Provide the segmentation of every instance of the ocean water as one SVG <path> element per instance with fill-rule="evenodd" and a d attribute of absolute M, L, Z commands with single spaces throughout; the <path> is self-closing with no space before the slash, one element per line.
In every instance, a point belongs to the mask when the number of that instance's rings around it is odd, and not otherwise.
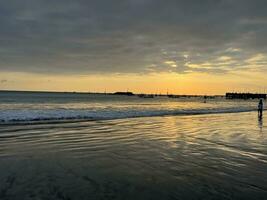
<path fill-rule="evenodd" d="M 10 123 L 12 124 L 20 122 L 28 123 L 67 120 L 93 120 L 118 119 L 138 117 L 185 115 L 201 114 L 220 113 L 227 113 L 253 111 L 257 108 L 257 101 L 242 101 L 226 100 L 221 97 L 209 99 L 205 104 L 203 98 L 175 98 L 159 97 L 151 99 L 140 98 L 136 96 L 98 95 L 75 93 L 52 93 L 30 92 L 0 92 L 0 123 Z"/>
<path fill-rule="evenodd" d="M 164 98 L 144 99 L 133 97 L 99 95 L 51 93 L 0 93 L 0 114 L 1 118 L 0 131 L 0 200 L 40 199 L 57 200 L 115 199 L 266 199 L 267 193 L 267 138 L 266 117 L 259 119 L 256 111 L 257 101 L 234 101 L 221 98 L 209 99 L 205 104 L 201 98 L 188 98 L 174 99 Z"/>

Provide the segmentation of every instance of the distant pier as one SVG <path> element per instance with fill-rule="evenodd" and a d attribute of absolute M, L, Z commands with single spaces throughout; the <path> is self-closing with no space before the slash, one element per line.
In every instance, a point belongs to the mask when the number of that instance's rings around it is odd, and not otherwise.
<path fill-rule="evenodd" d="M 226 93 L 226 95 L 225 95 L 227 99 L 266 99 L 267 94 L 266 96 L 266 94 L 254 93 Z"/>
<path fill-rule="evenodd" d="M 112 94 L 117 95 L 121 95 L 130 96 L 134 96 L 134 93 L 130 92 L 116 92 Z"/>

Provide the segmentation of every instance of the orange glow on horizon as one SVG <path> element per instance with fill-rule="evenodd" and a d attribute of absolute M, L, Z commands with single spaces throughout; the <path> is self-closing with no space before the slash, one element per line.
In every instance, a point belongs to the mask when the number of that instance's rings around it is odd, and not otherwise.
<path fill-rule="evenodd" d="M 21 90 L 44 91 L 61 91 L 70 92 L 74 91 L 79 92 L 102 92 L 131 91 L 135 93 L 142 93 L 165 94 L 168 92 L 170 94 L 211 94 L 209 95 L 223 94 L 228 91 L 252 91 L 261 92 L 266 89 L 261 86 L 267 81 L 265 77 L 260 74 L 244 73 L 238 75 L 230 74 L 225 75 L 221 74 L 213 75 L 205 73 L 191 73 L 185 74 L 169 73 L 138 75 L 134 74 L 114 75 L 93 75 L 89 76 L 73 75 L 64 76 L 56 75 L 41 75 L 26 73 L 20 73 L 9 73 L 1 74 L 2 78 L 7 79 L 6 83 L 2 83 L 0 89 L 5 90 Z M 12 81 L 12 77 L 16 77 L 16 79 Z M 254 80 L 253 77 L 257 77 Z"/>

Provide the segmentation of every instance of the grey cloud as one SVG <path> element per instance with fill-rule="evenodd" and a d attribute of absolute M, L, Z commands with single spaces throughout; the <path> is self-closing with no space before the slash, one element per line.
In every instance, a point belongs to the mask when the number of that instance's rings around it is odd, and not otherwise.
<path fill-rule="evenodd" d="M 72 73 L 83 74 L 106 73 L 142 73 L 172 71 L 179 73 L 187 73 L 191 71 L 200 71 L 210 73 L 223 73 L 235 70 L 246 69 L 244 61 L 259 53 L 265 54 L 267 45 L 266 35 L 267 31 L 266 23 L 267 17 L 267 2 L 263 0 L 179 0 L 113 0 L 109 1 L 103 0 L 24 0 L 0 1 L 0 71 L 18 71 L 40 73 L 61 73 L 65 74 Z M 216 59 L 221 56 L 230 56 L 236 61 L 226 66 L 216 63 Z M 198 64 L 209 62 L 213 64 L 210 68 L 188 68 L 188 62 Z M 178 67 L 171 67 L 163 63 L 169 60 L 174 61 Z M 229 51 L 229 49 L 242 49 L 242 51 Z M 183 58 L 185 54 L 189 55 L 188 61 Z M 262 64 L 261 68 L 266 68 Z"/>

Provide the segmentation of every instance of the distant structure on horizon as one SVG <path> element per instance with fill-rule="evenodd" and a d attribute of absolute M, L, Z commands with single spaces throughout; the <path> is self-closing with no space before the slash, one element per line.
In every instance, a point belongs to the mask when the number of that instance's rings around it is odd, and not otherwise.
<path fill-rule="evenodd" d="M 130 92 L 116 92 L 112 94 L 117 95 L 123 95 L 130 96 L 134 96 L 134 93 Z"/>
<path fill-rule="evenodd" d="M 226 95 L 225 95 L 227 99 L 266 99 L 267 94 L 266 96 L 266 94 L 254 93 L 226 93 Z"/>

